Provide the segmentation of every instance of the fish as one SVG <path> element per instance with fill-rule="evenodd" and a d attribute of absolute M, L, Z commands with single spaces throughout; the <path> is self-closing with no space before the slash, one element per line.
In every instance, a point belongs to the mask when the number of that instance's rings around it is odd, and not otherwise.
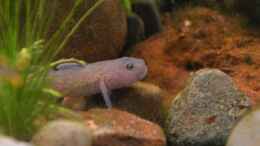
<path fill-rule="evenodd" d="M 70 97 L 71 99 L 79 97 L 89 96 L 94 94 L 101 93 L 105 102 L 105 103 L 108 108 L 112 108 L 112 103 L 110 97 L 112 90 L 130 86 L 136 82 L 144 79 L 148 72 L 148 68 L 144 60 L 139 58 L 131 57 L 122 57 L 120 58 L 114 59 L 85 64 L 73 63 L 67 63 L 61 64 L 57 66 L 49 71 L 48 76 L 51 81 L 51 86 L 65 97 Z"/>

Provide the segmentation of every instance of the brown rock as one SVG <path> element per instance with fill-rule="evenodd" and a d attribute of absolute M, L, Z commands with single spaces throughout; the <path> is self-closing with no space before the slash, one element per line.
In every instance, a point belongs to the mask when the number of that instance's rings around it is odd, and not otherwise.
<path fill-rule="evenodd" d="M 166 140 L 163 132 L 161 128 L 157 125 L 151 122 L 142 119 L 136 116 L 126 112 L 113 109 L 109 110 L 103 109 L 93 109 L 88 112 L 82 113 L 85 119 L 85 122 L 88 128 L 91 128 L 94 132 L 94 137 L 93 146 L 166 146 Z"/>
<path fill-rule="evenodd" d="M 122 50 L 125 40 L 127 28 L 126 15 L 121 5 L 120 0 L 105 0 L 81 25 L 81 26 L 72 38 L 65 49 L 61 52 L 59 58 L 68 58 L 72 57 L 85 60 L 90 62 L 114 58 L 118 57 Z M 59 7 L 58 14 L 56 14 L 57 23 L 55 25 L 64 20 L 67 13 L 71 10 L 74 1 L 68 0 L 62 0 Z M 98 0 L 85 0 L 80 6 L 79 10 L 73 18 L 72 24 L 75 24 L 86 10 L 87 10 Z M 52 26 L 55 28 L 56 26 Z"/>

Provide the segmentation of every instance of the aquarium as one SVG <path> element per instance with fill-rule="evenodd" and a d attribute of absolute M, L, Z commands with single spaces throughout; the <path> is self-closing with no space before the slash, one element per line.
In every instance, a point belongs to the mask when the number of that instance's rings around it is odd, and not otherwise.
<path fill-rule="evenodd" d="M 258 104 L 260 100 L 260 67 L 259 10 L 260 4 L 255 0 L 245 2 L 241 0 L 84 0 L 0 0 L 0 146 L 149 146 L 258 146 L 260 136 L 259 129 L 259 113 Z"/>

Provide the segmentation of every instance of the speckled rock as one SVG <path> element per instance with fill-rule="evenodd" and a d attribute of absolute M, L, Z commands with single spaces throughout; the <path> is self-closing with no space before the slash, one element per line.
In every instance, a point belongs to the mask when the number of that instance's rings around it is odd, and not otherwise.
<path fill-rule="evenodd" d="M 61 52 L 59 58 L 68 58 L 72 57 L 90 62 L 120 57 L 119 56 L 124 46 L 127 30 L 127 20 L 125 12 L 121 4 L 120 0 L 105 0 L 82 24 L 78 30 L 72 38 L 65 49 Z M 58 12 L 56 15 L 56 20 L 55 25 L 60 23 L 73 6 L 74 1 L 68 0 L 60 0 Z M 98 0 L 84 0 L 83 4 L 80 5 L 80 9 L 76 13 L 71 24 L 74 24 L 90 6 L 91 6 Z M 53 25 L 52 29 L 54 30 L 58 27 Z"/>
<path fill-rule="evenodd" d="M 260 142 L 260 125 L 259 127 L 260 119 L 260 110 L 259 108 L 247 114 L 236 126 L 232 132 L 230 137 L 226 146 L 259 146 Z"/>
<path fill-rule="evenodd" d="M 194 73 L 192 77 L 189 81 L 186 87 L 174 100 L 170 109 L 167 121 L 167 131 L 170 142 L 175 146 L 221 146 L 225 145 L 227 139 L 231 131 L 231 130 L 247 109 L 251 107 L 251 103 L 250 99 L 239 91 L 235 86 L 232 80 L 229 76 L 222 72 L 216 69 L 204 69 Z"/>
<path fill-rule="evenodd" d="M 52 122 L 48 124 L 35 135 L 32 140 L 32 143 L 38 146 L 91 146 L 92 140 L 92 135 L 91 131 L 82 124 L 78 122 L 68 121 L 62 120 L 58 120 Z"/>
<path fill-rule="evenodd" d="M 164 91 L 159 87 L 153 84 L 145 82 L 140 81 L 129 87 L 116 90 L 113 90 L 111 96 L 112 104 L 114 108 L 115 108 L 133 113 L 144 119 L 154 122 L 158 124 L 162 124 L 165 118 L 165 113 L 162 100 L 164 95 Z M 105 107 L 104 101 L 103 100 L 102 95 L 98 95 L 92 98 L 87 98 L 86 105 L 87 109 L 90 109 L 96 107 Z"/>
<path fill-rule="evenodd" d="M 105 109 L 93 109 L 87 112 L 82 113 L 85 118 L 86 125 L 94 131 L 94 135 L 93 146 L 166 146 L 166 140 L 163 132 L 161 128 L 157 125 L 151 122 L 142 119 L 132 114 L 126 112 L 113 109 L 109 110 Z"/>
<path fill-rule="evenodd" d="M 8 137 L 0 136 L 0 146 L 34 146 L 28 143 L 20 142 L 14 139 Z"/>

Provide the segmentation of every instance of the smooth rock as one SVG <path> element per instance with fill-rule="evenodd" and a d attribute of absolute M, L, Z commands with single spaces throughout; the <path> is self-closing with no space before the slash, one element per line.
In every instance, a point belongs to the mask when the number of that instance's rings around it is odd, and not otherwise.
<path fill-rule="evenodd" d="M 37 146 L 91 146 L 92 140 L 92 135 L 91 131 L 82 124 L 82 123 L 70 121 L 60 120 L 55 121 L 51 122 L 44 127 L 33 137 L 32 142 L 34 144 Z"/>
<path fill-rule="evenodd" d="M 141 17 L 144 23 L 145 36 L 147 37 L 151 37 L 150 36 L 160 32 L 164 29 L 163 28 L 161 21 L 161 18 L 159 10 L 159 6 L 158 8 L 157 3 L 155 0 L 132 0 L 132 2 L 133 12 L 134 12 L 139 16 Z"/>
<path fill-rule="evenodd" d="M 82 113 L 85 118 L 85 122 L 88 127 L 93 129 L 94 135 L 93 146 L 166 146 L 166 140 L 163 132 L 161 128 L 157 125 L 151 122 L 142 119 L 132 114 L 126 112 L 113 109 L 108 110 L 106 109 L 93 109 L 87 112 Z"/>
<path fill-rule="evenodd" d="M 170 109 L 167 121 L 167 130 L 169 141 L 175 146 L 222 146 L 226 144 L 227 139 L 230 134 L 231 130 L 244 113 L 251 107 L 251 102 L 249 98 L 239 91 L 235 86 L 231 78 L 227 75 L 219 70 L 215 69 L 203 69 L 193 74 L 186 87 L 174 100 Z"/>
<path fill-rule="evenodd" d="M 132 86 L 118 90 L 113 93 L 116 98 L 114 102 L 114 106 L 119 109 L 133 113 L 144 119 L 154 122 L 158 124 L 162 124 L 165 119 L 165 112 L 163 104 L 163 100 L 164 92 L 161 88 L 156 85 L 152 84 L 153 83 L 143 82 L 139 81 Z"/>
<path fill-rule="evenodd" d="M 175 0 L 156 0 L 158 6 L 159 6 L 161 11 L 166 12 L 171 12 L 173 9 L 175 2 Z"/>
<path fill-rule="evenodd" d="M 164 109 L 162 99 L 163 101 L 164 92 L 161 88 L 151 83 L 149 83 L 140 81 L 129 87 L 116 90 L 112 91 L 111 98 L 113 107 L 122 110 L 138 115 L 140 117 L 153 122 L 160 124 L 162 124 L 165 119 L 165 111 Z M 87 98 L 86 104 L 86 108 L 89 109 L 97 107 L 105 107 L 102 95 L 100 95 L 100 94 L 96 96 L 91 98 Z"/>
<path fill-rule="evenodd" d="M 128 50 L 134 45 L 139 42 L 145 38 L 144 33 L 144 24 L 142 19 L 137 15 L 134 14 L 127 17 L 127 22 L 128 28 L 125 47 L 125 52 L 122 53 L 125 54 L 129 52 Z"/>
<path fill-rule="evenodd" d="M 0 139 L 0 146 L 33 146 L 31 144 L 17 141 L 17 140 L 10 138 L 9 137 L 1 136 Z"/>
<path fill-rule="evenodd" d="M 127 31 L 127 20 L 125 12 L 121 4 L 121 0 L 105 0 L 81 25 L 77 32 L 74 34 L 68 44 L 65 48 L 60 54 L 59 58 L 69 58 L 73 57 L 75 58 L 84 60 L 88 62 L 92 62 L 109 59 L 115 58 L 119 57 L 124 45 Z M 65 20 L 65 18 L 70 11 L 73 5 L 74 1 L 68 0 L 60 0 L 59 3 L 58 12 L 55 17 L 56 20 L 52 30 L 56 30 L 59 25 L 61 21 Z M 75 24 L 86 10 L 87 10 L 98 0 L 84 0 L 76 14 L 73 18 L 71 24 Z"/>
<path fill-rule="evenodd" d="M 259 127 L 260 119 L 260 110 L 259 108 L 247 114 L 236 126 L 233 130 L 226 146 L 259 146 L 260 142 L 260 125 Z"/>

